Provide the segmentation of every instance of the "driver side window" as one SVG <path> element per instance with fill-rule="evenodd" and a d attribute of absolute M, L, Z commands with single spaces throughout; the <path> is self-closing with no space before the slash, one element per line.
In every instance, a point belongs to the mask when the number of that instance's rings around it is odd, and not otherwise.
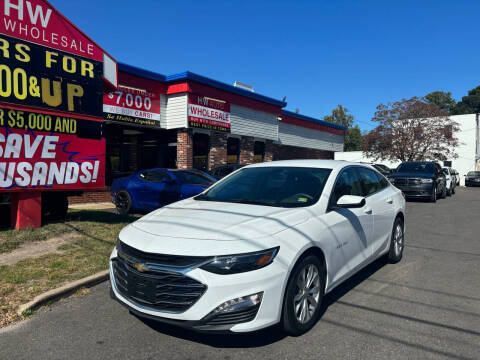
<path fill-rule="evenodd" d="M 152 170 L 148 171 L 146 171 L 140 174 L 141 178 L 147 181 L 153 182 L 157 182 L 159 183 L 163 181 L 169 181 L 171 178 L 168 174 L 162 171 Z"/>
<path fill-rule="evenodd" d="M 341 172 L 337 179 L 335 186 L 330 198 L 330 206 L 335 206 L 342 195 L 350 195 L 363 196 L 363 193 L 360 181 L 358 177 L 357 173 L 354 168 L 347 168 Z"/>

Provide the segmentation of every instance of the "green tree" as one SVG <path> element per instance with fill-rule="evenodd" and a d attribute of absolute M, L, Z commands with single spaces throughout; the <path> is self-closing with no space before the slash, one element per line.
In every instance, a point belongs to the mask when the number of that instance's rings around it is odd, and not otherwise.
<path fill-rule="evenodd" d="M 332 110 L 332 114 L 324 116 L 324 121 L 344 126 L 348 128 L 350 128 L 353 124 L 354 119 L 353 115 L 349 114 L 348 113 L 348 109 L 339 104 L 336 108 Z"/>
<path fill-rule="evenodd" d="M 323 119 L 328 122 L 340 125 L 347 127 L 345 134 L 344 145 L 344 151 L 357 151 L 362 150 L 363 146 L 363 138 L 360 130 L 358 126 L 353 127 L 354 119 L 353 115 L 348 113 L 348 109 L 339 104 L 334 110 L 333 108 L 331 115 L 326 115 Z"/>
<path fill-rule="evenodd" d="M 451 114 L 456 105 L 456 101 L 452 98 L 451 93 L 452 92 L 437 91 L 433 91 L 425 96 L 425 101 L 429 104 L 433 104 L 437 105 L 440 109 L 447 112 Z"/>
<path fill-rule="evenodd" d="M 344 151 L 359 151 L 363 149 L 363 139 L 360 128 L 356 124 L 353 128 L 348 128 L 345 134 L 344 147 Z"/>
<path fill-rule="evenodd" d="M 452 114 L 457 115 L 465 114 L 480 113 L 480 86 L 475 88 L 468 91 L 468 95 L 463 97 L 461 101 L 459 101 L 453 109 Z"/>

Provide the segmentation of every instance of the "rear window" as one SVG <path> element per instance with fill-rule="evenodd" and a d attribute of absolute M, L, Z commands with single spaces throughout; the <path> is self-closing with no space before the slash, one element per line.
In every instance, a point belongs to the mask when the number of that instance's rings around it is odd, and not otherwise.
<path fill-rule="evenodd" d="M 429 173 L 434 173 L 435 171 L 434 164 L 432 163 L 417 163 L 411 162 L 413 163 L 403 163 L 397 168 L 397 172 L 410 172 Z"/>

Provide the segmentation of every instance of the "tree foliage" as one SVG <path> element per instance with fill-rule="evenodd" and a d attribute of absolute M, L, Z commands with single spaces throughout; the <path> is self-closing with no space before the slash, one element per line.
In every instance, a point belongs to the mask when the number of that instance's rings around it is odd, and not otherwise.
<path fill-rule="evenodd" d="M 356 124 L 355 126 L 346 130 L 344 144 L 344 151 L 358 151 L 362 150 L 363 146 L 363 139 L 360 128 Z"/>
<path fill-rule="evenodd" d="M 426 95 L 425 98 L 426 102 L 430 104 L 434 104 L 438 106 L 440 109 L 452 114 L 453 111 L 456 105 L 456 101 L 452 98 L 451 92 L 438 91 L 434 91 Z"/>
<path fill-rule="evenodd" d="M 362 149 L 363 140 L 361 132 L 358 126 L 353 127 L 354 119 L 353 115 L 348 113 L 348 109 L 339 104 L 334 110 L 333 108 L 331 115 L 326 115 L 323 119 L 328 122 L 340 125 L 347 127 L 345 134 L 344 145 L 344 151 L 357 151 Z"/>
<path fill-rule="evenodd" d="M 324 121 L 325 121 L 343 126 L 350 128 L 353 124 L 354 119 L 353 115 L 349 114 L 348 113 L 348 109 L 339 104 L 336 108 L 332 110 L 332 114 L 324 116 Z"/>
<path fill-rule="evenodd" d="M 458 140 L 455 136 L 459 129 L 458 123 L 450 119 L 447 112 L 421 98 L 415 97 L 397 102 L 379 105 L 372 120 L 380 124 L 364 137 L 364 151 L 366 155 L 376 160 L 407 161 L 440 160 L 444 160 L 457 157 L 453 149 L 458 145 Z"/>
<path fill-rule="evenodd" d="M 461 101 L 460 100 L 452 110 L 452 114 L 457 115 L 465 114 L 480 113 L 480 86 L 475 88 L 468 91 L 468 95 L 463 97 Z"/>

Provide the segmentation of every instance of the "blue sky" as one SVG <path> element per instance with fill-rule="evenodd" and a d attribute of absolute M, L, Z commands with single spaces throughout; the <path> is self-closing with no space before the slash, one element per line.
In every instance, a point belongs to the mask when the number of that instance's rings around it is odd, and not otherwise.
<path fill-rule="evenodd" d="M 299 109 L 302 114 L 320 118 L 329 113 L 339 103 L 348 108 L 362 129 L 371 129 L 373 125 L 370 120 L 378 104 L 416 96 L 422 96 L 434 90 L 450 91 L 458 101 L 468 90 L 480 84 L 477 74 L 480 61 L 479 31 L 480 1 L 423 1 L 348 1 L 344 0 L 326 1 L 243 0 L 229 1 L 140 0 L 136 1 L 116 0 L 50 0 L 53 5 L 120 61 L 164 74 L 169 74 L 187 70 L 231 84 L 236 80 L 253 85 L 256 92 L 279 99 L 287 96 L 287 110 Z"/>

